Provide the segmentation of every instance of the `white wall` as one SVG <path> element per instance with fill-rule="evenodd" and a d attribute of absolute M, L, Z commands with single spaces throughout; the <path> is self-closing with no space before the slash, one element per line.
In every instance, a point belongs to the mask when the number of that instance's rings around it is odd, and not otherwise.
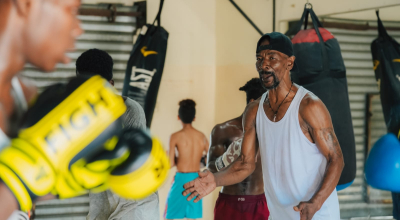
<path fill-rule="evenodd" d="M 216 59 L 217 63 L 216 80 L 216 104 L 215 117 L 216 123 L 220 123 L 238 116 L 243 113 L 246 103 L 245 93 L 238 89 L 253 77 L 259 77 L 255 67 L 255 47 L 256 43 L 261 36 L 237 10 L 228 0 L 216 1 L 217 12 L 216 21 L 216 36 L 217 44 Z M 234 0 L 237 4 L 264 33 L 272 32 L 272 0 Z"/>
<path fill-rule="evenodd" d="M 162 26 L 170 33 L 168 43 L 166 61 L 151 130 L 153 134 L 161 138 L 165 148 L 167 149 L 170 135 L 181 128 L 177 119 L 178 111 L 178 102 L 183 99 L 190 98 L 196 101 L 197 105 L 197 111 L 196 120 L 193 125 L 208 136 L 214 124 L 215 98 L 216 47 L 215 32 L 215 2 L 212 0 L 166 0 L 164 6 L 161 21 Z M 176 170 L 174 167 L 171 171 L 168 179 L 163 186 L 159 189 L 160 197 L 160 211 L 163 215 L 167 195 Z M 213 219 L 213 210 L 216 198 L 216 195 L 206 197 L 203 202 L 203 218 L 208 220 Z M 159 0 L 149 0 L 147 3 L 148 10 L 147 18 L 148 22 L 152 22 L 158 10 Z"/>

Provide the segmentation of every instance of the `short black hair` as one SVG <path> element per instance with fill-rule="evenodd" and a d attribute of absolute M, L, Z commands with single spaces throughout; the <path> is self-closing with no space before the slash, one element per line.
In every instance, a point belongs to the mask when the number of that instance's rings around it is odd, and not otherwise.
<path fill-rule="evenodd" d="M 263 86 L 259 78 L 252 78 L 251 80 L 247 82 L 244 86 L 240 87 L 239 90 L 242 91 L 246 92 L 246 100 L 248 104 L 252 98 L 253 99 L 256 100 L 266 92 L 266 90 Z"/>
<path fill-rule="evenodd" d="M 193 122 L 196 112 L 195 105 L 196 107 L 196 103 L 192 100 L 190 99 L 186 99 L 179 102 L 180 109 L 179 107 L 179 116 L 182 122 L 186 124 L 189 124 Z"/>
<path fill-rule="evenodd" d="M 108 81 L 111 81 L 113 78 L 113 60 L 111 56 L 106 52 L 102 50 L 96 49 L 89 49 L 81 54 L 78 58 L 76 62 L 76 74 L 79 75 L 89 76 L 96 75 L 100 75 Z"/>

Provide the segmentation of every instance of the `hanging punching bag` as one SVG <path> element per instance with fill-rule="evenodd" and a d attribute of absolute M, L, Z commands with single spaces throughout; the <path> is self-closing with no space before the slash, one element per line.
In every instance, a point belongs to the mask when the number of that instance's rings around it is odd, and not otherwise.
<path fill-rule="evenodd" d="M 346 74 L 346 71 L 338 42 L 330 32 L 323 28 L 315 13 L 313 12 L 311 4 L 306 4 L 303 14 L 299 22 L 286 33 L 287 37 L 295 35 L 292 39 L 294 53 L 298 67 L 298 72 L 292 72 L 291 77 L 294 82 L 311 91 L 323 101 L 330 113 L 334 129 L 340 145 L 343 154 L 345 166 L 341 175 L 337 188 L 339 190 L 346 188 L 354 181 L 356 174 L 356 166 L 355 141 L 349 102 Z M 311 16 L 314 29 L 306 29 L 309 15 Z M 303 23 L 304 23 L 304 30 L 300 30 Z"/>
<path fill-rule="evenodd" d="M 371 47 L 375 74 L 378 85 L 382 107 L 386 124 L 389 132 L 395 134 L 398 138 L 400 127 L 400 44 L 387 33 L 379 17 L 379 14 L 377 10 L 378 26 L 379 37 L 372 42 Z"/>
<path fill-rule="evenodd" d="M 168 37 L 168 33 L 164 28 L 160 26 L 160 18 L 164 0 L 160 0 L 160 7 L 156 18 L 152 25 L 146 24 L 147 30 L 144 35 L 140 34 L 131 52 L 126 71 L 123 88 L 122 95 L 130 98 L 138 102 L 143 107 L 146 118 L 147 127 L 150 127 L 154 111 L 159 88 L 163 71 L 166 53 Z M 157 25 L 153 24 L 157 21 Z"/>
<path fill-rule="evenodd" d="M 399 141 L 400 129 L 400 44 L 387 33 L 379 17 L 379 13 L 377 11 L 378 23 L 378 29 L 379 37 L 372 42 L 371 47 L 375 74 L 378 85 L 384 117 L 389 134 L 385 135 L 377 141 L 371 150 L 366 161 L 365 171 L 367 183 L 373 187 L 384 190 L 392 191 L 394 208 L 394 216 L 398 215 L 399 210 L 400 196 L 400 170 L 399 166 L 400 160 L 400 145 Z"/>

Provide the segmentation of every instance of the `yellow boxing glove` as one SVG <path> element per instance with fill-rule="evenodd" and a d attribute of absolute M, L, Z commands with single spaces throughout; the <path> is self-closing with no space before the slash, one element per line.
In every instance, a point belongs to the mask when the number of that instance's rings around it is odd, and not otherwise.
<path fill-rule="evenodd" d="M 118 165 L 124 162 L 128 157 L 130 153 L 129 150 L 125 146 L 117 145 L 118 140 L 118 136 L 114 136 L 107 141 L 104 145 L 104 150 L 91 158 L 82 158 L 71 165 L 70 172 L 58 175 L 55 187 L 52 193 L 61 199 L 70 198 L 85 194 L 89 191 L 96 193 L 104 191 L 108 189 L 108 185 L 107 183 L 111 171 Z"/>
<path fill-rule="evenodd" d="M 159 140 L 155 138 L 151 138 L 147 132 L 139 129 L 127 129 L 120 136 L 117 148 L 128 148 L 130 152 L 129 156 L 122 164 L 117 166 L 111 173 L 108 183 L 111 190 L 120 196 L 127 199 L 141 199 L 146 197 L 157 190 L 166 179 L 170 167 L 168 158 Z"/>
<path fill-rule="evenodd" d="M 74 164 L 86 158 L 90 158 L 104 150 L 106 141 L 120 133 L 122 125 L 119 119 L 126 109 L 122 97 L 116 94 L 115 89 L 105 80 L 98 76 L 94 76 L 90 78 L 75 78 L 65 85 L 61 84 L 51 87 L 38 97 L 37 101 L 27 113 L 25 121 L 17 137 L 11 141 L 11 145 L 0 152 L 0 178 L 14 194 L 18 201 L 21 210 L 26 211 L 31 209 L 33 203 L 37 198 L 48 194 L 52 192 L 58 194 L 63 187 L 55 188 L 56 184 L 60 182 L 58 176 L 74 178 L 71 169 Z"/>
<path fill-rule="evenodd" d="M 138 129 L 126 129 L 120 134 L 116 145 L 114 145 L 116 139 L 108 142 L 108 146 L 99 154 L 88 160 L 82 159 L 71 166 L 71 173 L 67 176 L 58 176 L 64 181 L 57 181 L 56 187 L 60 198 L 69 198 L 81 194 L 86 193 L 88 188 L 95 193 L 110 189 L 120 196 L 127 199 L 142 199 L 156 191 L 165 180 L 168 174 L 169 168 L 169 160 L 159 140 L 155 138 L 151 138 L 148 132 Z"/>

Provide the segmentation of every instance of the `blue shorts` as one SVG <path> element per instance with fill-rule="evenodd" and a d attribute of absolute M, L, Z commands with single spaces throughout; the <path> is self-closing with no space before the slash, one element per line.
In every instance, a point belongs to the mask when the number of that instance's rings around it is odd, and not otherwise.
<path fill-rule="evenodd" d="M 188 218 L 193 219 L 202 218 L 202 201 L 195 203 L 192 201 L 195 199 L 188 201 L 185 199 L 189 196 L 183 196 L 182 193 L 184 190 L 183 185 L 188 182 L 193 180 L 198 177 L 198 173 L 181 173 L 177 172 L 173 181 L 171 189 L 168 195 L 164 216 L 167 219 L 179 219 Z"/>

